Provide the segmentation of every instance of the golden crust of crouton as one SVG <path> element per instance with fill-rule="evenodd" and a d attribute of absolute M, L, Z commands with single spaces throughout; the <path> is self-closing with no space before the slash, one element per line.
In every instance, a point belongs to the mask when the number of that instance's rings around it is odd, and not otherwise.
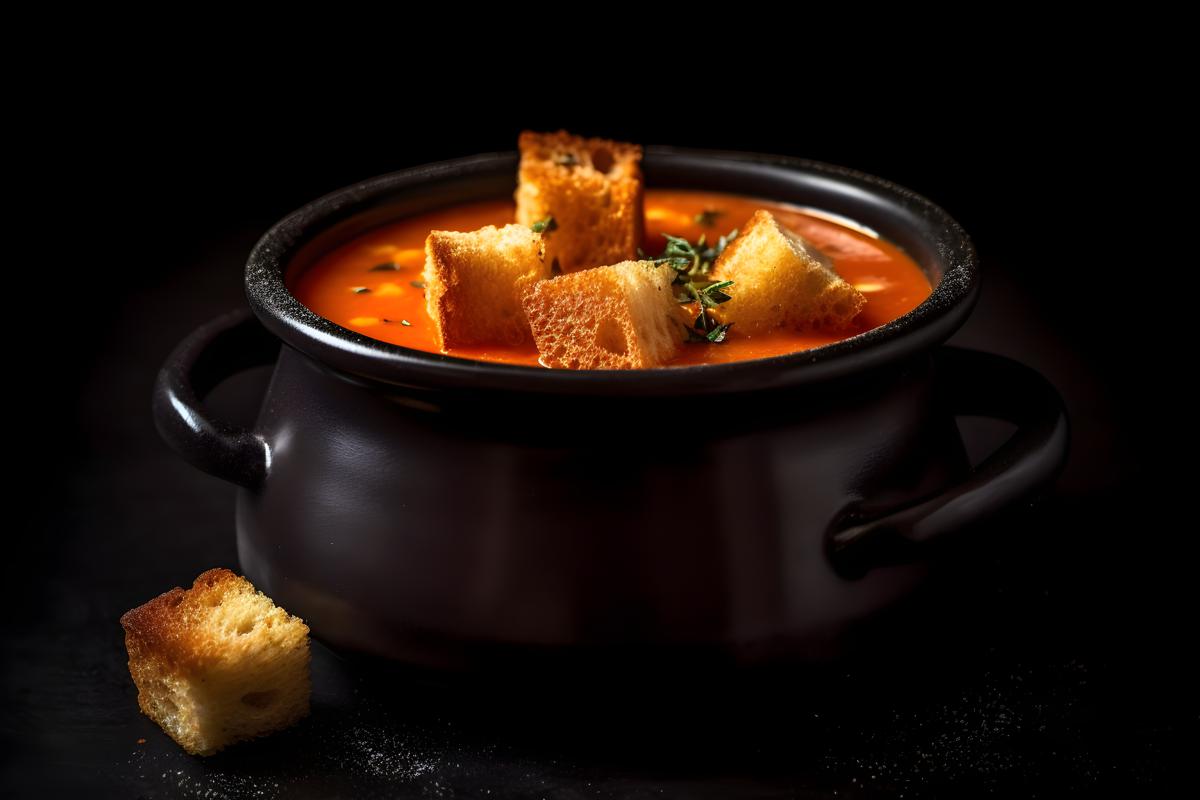
<path fill-rule="evenodd" d="M 864 296 L 838 275 L 827 258 L 803 238 L 779 224 L 771 212 L 759 209 L 715 262 L 711 277 L 717 280 L 732 280 L 735 284 L 726 291 L 732 298 L 719 307 L 720 319 L 734 323 L 743 331 L 763 331 L 780 327 L 804 330 L 823 328 L 836 330 L 848 326 L 866 303 Z"/>
<path fill-rule="evenodd" d="M 524 296 L 524 304 L 543 363 L 548 367 L 572 369 L 635 369 L 662 365 L 675 354 L 683 337 L 684 323 L 672 288 L 675 272 L 671 267 L 655 265 L 653 261 L 627 261 L 619 264 L 580 271 L 538 283 Z"/>
<path fill-rule="evenodd" d="M 550 268 L 544 258 L 544 238 L 523 225 L 508 225 L 501 228 L 488 226 L 472 232 L 432 231 L 427 238 L 424 277 L 426 288 L 426 305 L 442 348 L 481 344 L 521 345 L 532 342 L 532 334 L 521 305 L 521 296 L 535 281 L 550 277 Z"/>
<path fill-rule="evenodd" d="M 531 225 L 550 216 L 558 227 L 547 235 L 547 261 L 564 272 L 615 263 L 634 258 L 643 238 L 643 183 L 641 167 L 642 148 L 638 145 L 597 138 L 578 137 L 563 131 L 544 133 L 525 131 L 519 137 L 520 160 L 516 218 L 518 224 Z"/>
<path fill-rule="evenodd" d="M 139 707 L 190 754 L 209 755 L 236 741 L 256 737 L 287 727 L 309 713 L 310 692 L 308 626 L 279 607 L 245 580 L 226 569 L 212 569 L 198 576 L 190 589 L 175 588 L 124 614 L 120 621 L 125 631 L 130 673 L 138 690 Z"/>

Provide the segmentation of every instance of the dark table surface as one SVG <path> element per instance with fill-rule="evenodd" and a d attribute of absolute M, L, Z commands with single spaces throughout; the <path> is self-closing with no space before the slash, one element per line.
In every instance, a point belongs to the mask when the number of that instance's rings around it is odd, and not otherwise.
<path fill-rule="evenodd" d="M 61 376 L 62 365 L 30 364 L 26 415 L 10 420 L 12 440 L 33 437 L 16 484 L 4 608 L 0 780 L 3 796 L 224 797 L 550 796 L 555 797 L 847 797 L 1009 794 L 1048 796 L 1126 789 L 1140 796 L 1170 783 L 1196 742 L 1195 661 L 1191 655 L 1190 532 L 1169 520 L 1184 497 L 1162 483 L 1153 461 L 1168 426 L 1143 410 L 1142 383 L 1153 367 L 1128 360 L 1119 331 L 1079 326 L 1063 282 L 1040 294 L 1027 269 L 1019 279 L 984 249 L 988 280 L 979 308 L 954 342 L 1010 355 L 1038 368 L 1060 388 L 1069 406 L 1074 436 L 1071 462 L 1050 495 L 979 530 L 945 558 L 939 576 L 867 657 L 755 686 L 644 687 L 638 692 L 607 694 L 604 687 L 450 686 L 396 669 L 347 661 L 315 643 L 313 716 L 292 730 L 206 759 L 188 757 L 137 709 L 118 619 L 124 611 L 214 565 L 236 566 L 232 488 L 185 465 L 159 441 L 149 416 L 149 391 L 157 367 L 176 341 L 210 316 L 241 305 L 240 267 L 261 227 L 197 244 L 93 325 L 70 334 L 84 360 Z M 230 382 L 212 400 L 222 413 L 247 415 L 264 377 L 261 373 Z M 977 451 L 996 435 L 982 427 L 968 431 Z"/>

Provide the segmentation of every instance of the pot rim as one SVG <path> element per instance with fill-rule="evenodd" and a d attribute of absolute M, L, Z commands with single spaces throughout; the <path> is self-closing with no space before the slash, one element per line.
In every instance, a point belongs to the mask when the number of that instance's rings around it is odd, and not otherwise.
<path fill-rule="evenodd" d="M 785 173 L 814 179 L 830 190 L 860 196 L 917 230 L 941 262 L 942 275 L 927 298 L 911 312 L 881 326 L 834 343 L 791 354 L 730 363 L 636 370 L 558 370 L 473 360 L 408 348 L 374 339 L 327 320 L 304 306 L 286 287 L 287 265 L 298 249 L 317 234 L 392 195 L 398 196 L 445 181 L 488 175 L 509 164 L 515 181 L 516 153 L 489 153 L 422 165 L 378 176 L 326 194 L 282 218 L 260 238 L 246 261 L 245 288 L 250 307 L 263 325 L 289 346 L 348 377 L 378 385 L 447 390 L 494 390 L 546 394 L 606 396 L 670 396 L 722 394 L 826 383 L 903 361 L 944 341 L 965 321 L 978 297 L 980 278 L 975 248 L 965 231 L 949 214 L 923 196 L 884 179 L 847 168 L 793 157 L 742 152 L 647 146 L 644 164 L 648 173 L 657 165 L 729 170 L 779 178 Z M 854 220 L 875 227 L 871 219 Z"/>

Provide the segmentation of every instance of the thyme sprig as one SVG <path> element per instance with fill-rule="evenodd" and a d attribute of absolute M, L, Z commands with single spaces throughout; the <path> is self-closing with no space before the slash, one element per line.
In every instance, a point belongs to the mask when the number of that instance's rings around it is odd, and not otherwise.
<path fill-rule="evenodd" d="M 710 343 L 723 343 L 733 322 L 719 324 L 708 311 L 731 299 L 730 295 L 723 290 L 733 285 L 734 281 L 726 281 L 702 283 L 691 281 L 684 285 L 684 291 L 677 298 L 681 304 L 694 302 L 698 304 L 698 314 L 689 332 L 689 341 L 703 340 Z"/>
<path fill-rule="evenodd" d="M 687 336 L 686 342 L 690 343 L 706 343 L 719 344 L 724 342 L 733 324 L 733 322 L 717 324 L 712 330 L 705 333 L 684 325 Z"/>
<path fill-rule="evenodd" d="M 654 260 L 657 264 L 667 263 L 678 271 L 690 277 L 706 275 L 710 272 L 716 260 L 731 242 L 736 238 L 738 232 L 735 228 L 729 233 L 719 237 L 718 241 L 713 245 L 707 245 L 706 235 L 702 234 L 694 245 L 684 238 L 664 233 L 667 244 L 662 254 Z"/>
<path fill-rule="evenodd" d="M 552 215 L 531 224 L 530 228 L 535 233 L 548 233 L 557 229 L 558 224 Z"/>
<path fill-rule="evenodd" d="M 663 233 L 668 242 L 662 254 L 653 260 L 657 264 L 667 264 L 677 271 L 672 284 L 683 287 L 676 299 L 681 304 L 697 303 L 698 314 L 692 326 L 687 329 L 688 341 L 718 344 L 724 342 L 733 323 L 720 323 L 710 314 L 710 310 L 733 298 L 724 290 L 733 285 L 734 281 L 714 281 L 706 278 L 716 260 L 730 243 L 736 238 L 738 232 L 735 228 L 730 233 L 720 237 L 715 245 L 708 246 L 703 234 L 694 245 L 685 238 Z"/>

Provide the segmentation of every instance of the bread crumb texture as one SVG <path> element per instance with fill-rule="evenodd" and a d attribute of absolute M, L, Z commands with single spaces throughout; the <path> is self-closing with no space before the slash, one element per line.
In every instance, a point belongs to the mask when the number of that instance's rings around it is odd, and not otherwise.
<path fill-rule="evenodd" d="M 659 366 L 675 355 L 683 337 L 685 323 L 672 289 L 675 272 L 671 267 L 648 261 L 628 261 L 619 264 L 580 271 L 538 283 L 525 295 L 524 304 L 542 361 L 547 367 L 573 369 L 632 369 Z"/>
<path fill-rule="evenodd" d="M 201 574 L 187 590 L 177 587 L 122 615 L 121 623 L 125 631 L 130 673 L 138 690 L 139 708 L 190 754 L 211 755 L 228 745 L 285 728 L 309 714 L 311 689 L 308 626 L 276 605 L 245 579 L 220 567 Z"/>
<path fill-rule="evenodd" d="M 835 272 L 829 259 L 806 240 L 781 225 L 769 211 L 759 209 L 715 262 L 711 277 L 717 280 L 732 280 L 735 284 L 727 290 L 731 299 L 719 307 L 718 314 L 723 321 L 731 321 L 743 332 L 757 332 L 783 327 L 799 330 L 840 329 L 849 325 L 865 304 L 865 297 Z"/>
<path fill-rule="evenodd" d="M 642 148 L 638 145 L 597 138 L 578 137 L 563 131 L 544 133 L 525 131 L 519 137 L 520 162 L 516 194 L 516 221 L 525 227 L 551 216 L 558 227 L 547 235 L 546 262 L 564 272 L 616 263 L 635 258 L 643 237 L 643 181 L 641 169 Z"/>
<path fill-rule="evenodd" d="M 426 305 L 442 349 L 481 344 L 506 344 L 515 346 L 532 343 L 532 335 L 521 306 L 521 296 L 535 281 L 550 277 L 550 268 L 544 257 L 544 237 L 531 231 L 528 226 L 511 224 L 500 228 L 488 226 L 472 232 L 432 231 L 426 239 L 424 278 L 426 289 Z"/>

